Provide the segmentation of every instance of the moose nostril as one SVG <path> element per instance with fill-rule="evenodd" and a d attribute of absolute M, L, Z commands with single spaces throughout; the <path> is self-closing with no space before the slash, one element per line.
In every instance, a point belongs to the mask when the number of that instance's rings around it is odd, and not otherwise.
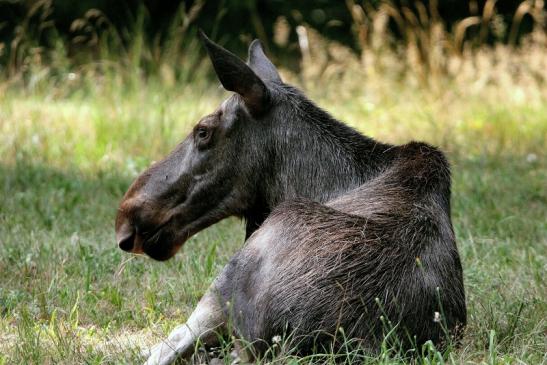
<path fill-rule="evenodd" d="M 129 235 L 121 239 L 118 244 L 121 249 L 129 252 L 133 250 L 136 233 L 134 230 Z"/>

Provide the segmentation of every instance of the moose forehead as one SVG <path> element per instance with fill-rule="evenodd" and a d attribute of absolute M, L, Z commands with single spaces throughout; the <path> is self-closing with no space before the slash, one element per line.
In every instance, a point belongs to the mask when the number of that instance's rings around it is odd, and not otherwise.
<path fill-rule="evenodd" d="M 196 128 L 201 126 L 210 127 L 217 127 L 221 123 L 223 127 L 228 128 L 233 124 L 236 119 L 246 113 L 244 112 L 245 108 L 242 100 L 240 96 L 236 94 L 232 94 L 229 98 L 225 99 L 215 111 L 215 112 L 204 117 L 197 123 Z"/>
<path fill-rule="evenodd" d="M 232 110 L 235 108 L 234 107 L 238 106 L 238 101 L 235 94 L 226 99 L 220 104 L 219 109 L 222 113 L 224 113 L 230 110 Z"/>

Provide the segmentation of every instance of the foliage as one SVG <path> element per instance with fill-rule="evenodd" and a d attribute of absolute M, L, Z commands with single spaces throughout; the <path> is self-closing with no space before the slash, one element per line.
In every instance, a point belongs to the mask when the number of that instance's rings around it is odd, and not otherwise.
<path fill-rule="evenodd" d="M 304 28 L 315 29 L 327 39 L 336 41 L 357 52 L 366 52 L 372 47 L 407 48 L 411 51 L 410 58 L 415 59 L 423 66 L 437 71 L 448 68 L 448 56 L 462 53 L 486 44 L 522 44 L 528 33 L 543 34 L 546 28 L 544 0 L 507 1 L 485 0 L 464 2 L 427 0 L 414 2 L 400 1 L 362 1 L 348 0 L 344 3 L 332 0 L 297 3 L 274 0 L 259 2 L 255 1 L 227 0 L 216 2 L 203 0 L 170 2 L 161 5 L 153 1 L 140 0 L 108 1 L 103 0 L 67 1 L 40 0 L 34 1 L 0 1 L 0 70 L 0 77 L 22 79 L 26 83 L 34 84 L 37 76 L 59 79 L 68 72 L 88 72 L 94 74 L 121 73 L 123 78 L 136 76 L 143 77 L 160 75 L 180 82 L 191 81 L 201 53 L 197 52 L 196 29 L 201 26 L 214 39 L 242 53 L 253 38 L 260 38 L 270 53 L 282 60 L 294 70 L 298 69 L 298 59 L 306 54 Z M 243 17 L 249 22 L 240 22 Z"/>

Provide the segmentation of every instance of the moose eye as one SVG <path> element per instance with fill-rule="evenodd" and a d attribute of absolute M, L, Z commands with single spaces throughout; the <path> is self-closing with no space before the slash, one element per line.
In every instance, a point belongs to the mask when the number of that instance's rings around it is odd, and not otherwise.
<path fill-rule="evenodd" d="M 211 141 L 211 136 L 212 132 L 211 128 L 204 126 L 198 126 L 194 133 L 195 142 L 198 148 L 202 149 L 206 148 L 210 145 Z"/>
<path fill-rule="evenodd" d="M 197 131 L 197 136 L 201 139 L 206 139 L 209 135 L 209 131 L 208 129 L 204 127 L 199 127 Z"/>

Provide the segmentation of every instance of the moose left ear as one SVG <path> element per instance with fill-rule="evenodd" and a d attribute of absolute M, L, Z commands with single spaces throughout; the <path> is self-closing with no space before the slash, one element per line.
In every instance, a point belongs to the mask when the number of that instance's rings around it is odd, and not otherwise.
<path fill-rule="evenodd" d="M 213 42 L 200 30 L 199 34 L 212 62 L 216 73 L 221 83 L 226 90 L 232 91 L 238 93 L 243 99 L 247 108 L 251 114 L 255 116 L 264 113 L 269 106 L 270 98 L 269 90 L 260 78 L 247 64 L 234 54 Z"/>
<path fill-rule="evenodd" d="M 267 81 L 282 82 L 281 78 L 276 68 L 264 53 L 261 43 L 257 38 L 249 45 L 248 56 L 248 64 L 255 73 L 263 80 Z"/>

